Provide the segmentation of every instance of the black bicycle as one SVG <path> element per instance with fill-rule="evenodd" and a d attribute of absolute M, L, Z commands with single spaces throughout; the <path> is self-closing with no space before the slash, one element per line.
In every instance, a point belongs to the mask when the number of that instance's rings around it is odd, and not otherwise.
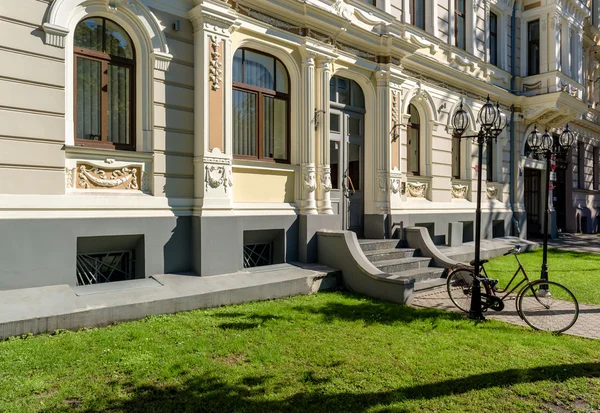
<path fill-rule="evenodd" d="M 521 246 L 517 245 L 503 255 L 513 254 L 518 264 L 518 268 L 512 278 L 504 288 L 498 288 L 498 280 L 488 277 L 484 264 L 489 260 L 481 260 L 479 277 L 483 312 L 489 309 L 500 311 L 504 309 L 506 300 L 515 300 L 516 310 L 521 319 L 534 329 L 553 332 L 563 332 L 574 326 L 579 314 L 579 307 L 578 302 L 572 292 L 562 285 L 554 281 L 540 280 L 531 281 L 528 276 L 518 256 L 521 250 Z M 469 311 L 470 307 L 474 274 L 474 261 L 472 261 L 471 266 L 461 265 L 452 268 L 447 278 L 447 289 L 450 299 L 456 307 L 465 312 Z M 523 278 L 511 288 L 519 272 L 523 273 Z"/>

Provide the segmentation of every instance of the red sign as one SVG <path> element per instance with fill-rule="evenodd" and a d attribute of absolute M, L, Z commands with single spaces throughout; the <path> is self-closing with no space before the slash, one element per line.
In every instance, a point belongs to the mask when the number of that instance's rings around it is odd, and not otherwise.
<path fill-rule="evenodd" d="M 553 185 L 551 181 L 549 184 L 549 190 L 553 190 Z"/>

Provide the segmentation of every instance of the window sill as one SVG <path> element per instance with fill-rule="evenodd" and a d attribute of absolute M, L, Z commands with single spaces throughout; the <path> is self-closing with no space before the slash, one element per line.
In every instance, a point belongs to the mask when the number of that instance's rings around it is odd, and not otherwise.
<path fill-rule="evenodd" d="M 97 158 L 116 158 L 123 160 L 152 161 L 153 157 L 153 152 L 143 152 L 123 150 L 109 149 L 81 146 L 69 146 L 65 145 L 64 148 L 67 158 L 71 158 L 83 156 L 91 156 Z"/>
<path fill-rule="evenodd" d="M 268 162 L 257 161 L 234 158 L 233 161 L 233 168 L 238 169 L 249 169 L 269 171 L 292 172 L 296 172 L 298 166 L 284 163 Z"/>

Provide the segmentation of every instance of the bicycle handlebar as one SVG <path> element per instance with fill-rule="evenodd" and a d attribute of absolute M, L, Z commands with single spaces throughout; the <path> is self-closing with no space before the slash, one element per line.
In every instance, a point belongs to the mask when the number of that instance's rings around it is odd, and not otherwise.
<path fill-rule="evenodd" d="M 515 245 L 514 247 L 507 252 L 502 255 L 504 256 L 508 256 L 506 255 L 512 254 L 516 255 L 520 253 L 521 249 L 521 245 Z"/>

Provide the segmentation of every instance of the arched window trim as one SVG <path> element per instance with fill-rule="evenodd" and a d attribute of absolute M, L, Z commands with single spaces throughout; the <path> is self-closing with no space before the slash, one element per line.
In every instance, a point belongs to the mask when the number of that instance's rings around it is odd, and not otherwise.
<path fill-rule="evenodd" d="M 232 89 L 244 92 L 252 93 L 258 96 L 257 101 L 256 122 L 257 126 L 256 139 L 256 156 L 245 155 L 237 154 L 233 151 L 234 158 L 241 159 L 258 160 L 266 162 L 290 163 L 291 159 L 291 94 L 291 87 L 289 71 L 286 66 L 280 59 L 273 55 L 259 50 L 247 47 L 241 47 L 235 51 L 241 50 L 243 52 L 248 51 L 268 57 L 274 60 L 275 64 L 278 62 L 285 68 L 285 74 L 287 82 L 287 93 L 277 91 L 276 78 L 274 81 L 274 89 L 269 89 L 256 86 L 245 83 L 245 54 L 242 59 L 241 72 L 241 81 L 232 81 Z M 263 152 L 264 140 L 262 137 L 263 127 L 263 97 L 266 96 L 285 100 L 286 104 L 286 128 L 285 132 L 286 150 L 286 158 L 284 159 L 265 157 Z M 237 77 L 237 73 L 233 73 L 233 80 Z M 232 146 L 235 148 L 235 141 Z M 233 140 L 236 140 L 234 135 Z"/>
<path fill-rule="evenodd" d="M 73 127 L 75 145 L 80 146 L 95 147 L 107 149 L 136 150 L 136 50 L 130 34 L 119 24 L 113 20 L 102 16 L 89 15 L 79 21 L 76 26 L 90 19 L 101 19 L 103 26 L 103 51 L 97 51 L 90 49 L 79 47 L 73 44 L 73 91 L 74 129 Z M 101 98 L 101 107 L 100 111 L 101 125 L 101 131 L 100 140 L 82 139 L 77 139 L 77 122 L 78 104 L 77 100 L 78 84 L 77 67 L 78 59 L 85 59 L 102 63 Z M 129 143 L 108 142 L 108 68 L 110 64 L 129 68 L 129 94 L 128 98 L 129 104 Z M 133 55 L 131 59 L 105 53 L 106 21 L 115 25 L 125 32 L 129 38 L 129 45 L 132 49 Z"/>

